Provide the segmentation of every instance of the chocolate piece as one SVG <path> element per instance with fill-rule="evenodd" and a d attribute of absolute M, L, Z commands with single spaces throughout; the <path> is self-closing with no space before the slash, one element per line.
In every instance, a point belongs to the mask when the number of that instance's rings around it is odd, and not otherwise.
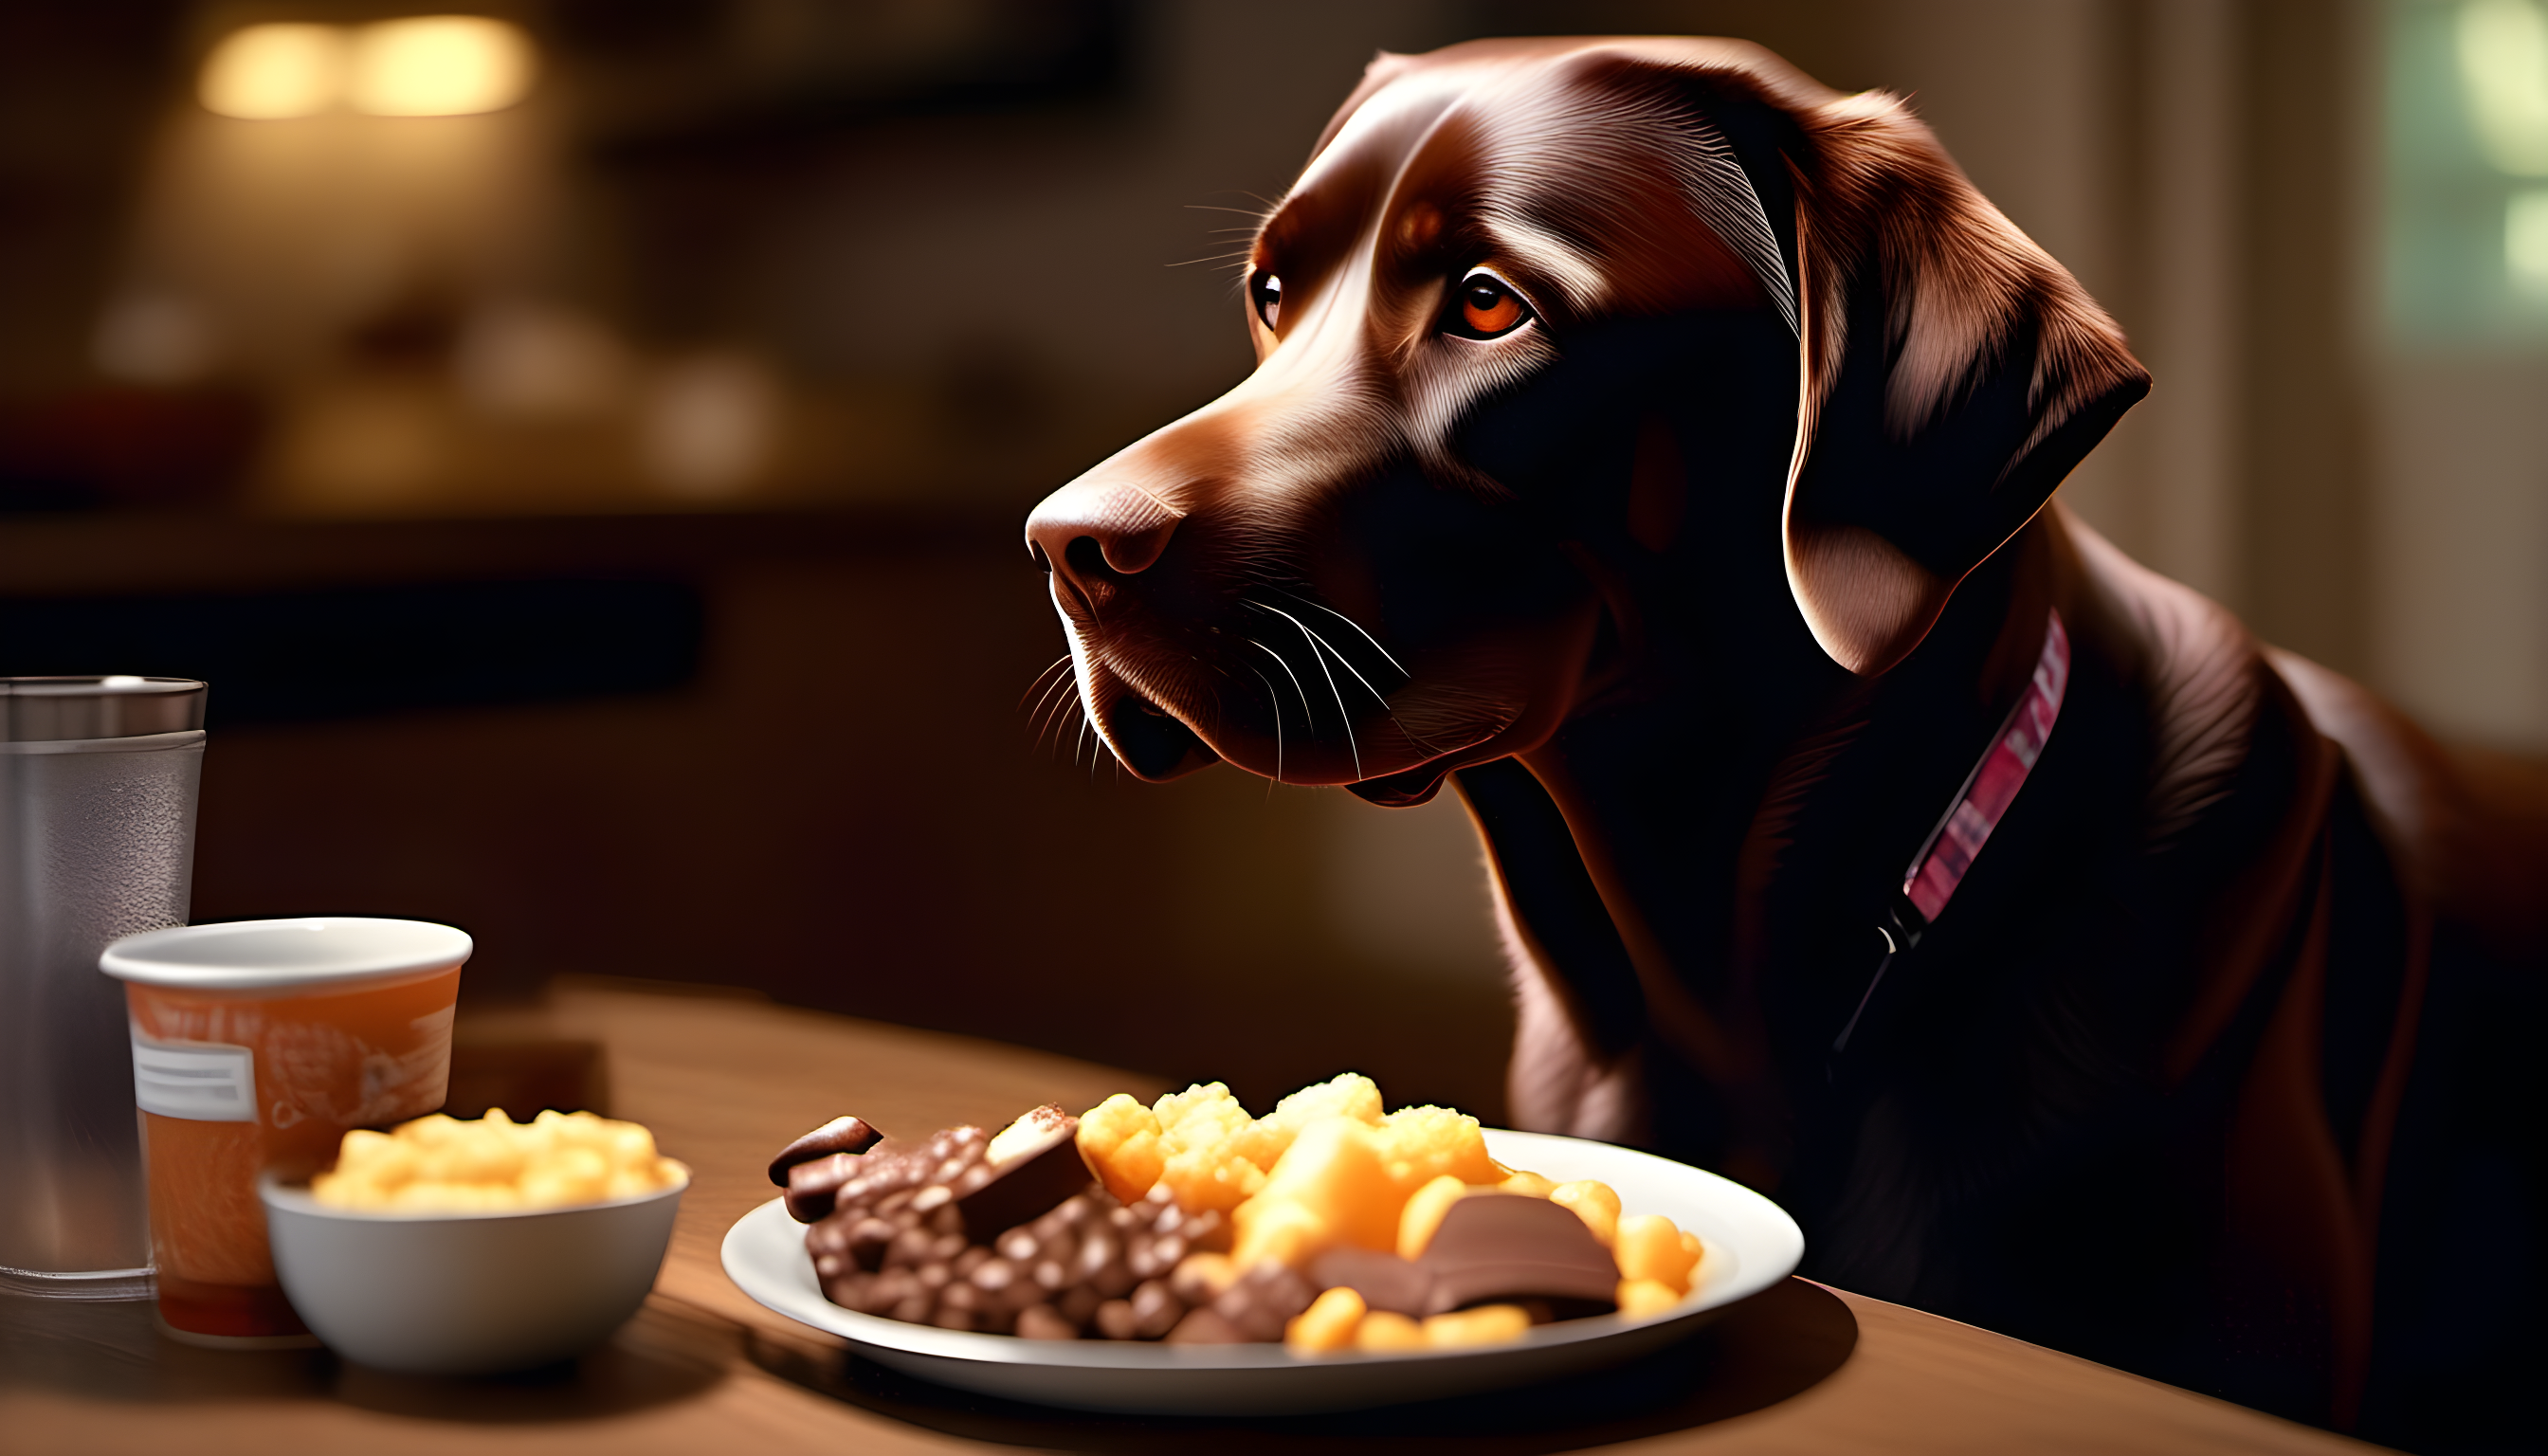
<path fill-rule="evenodd" d="M 1046 1104 L 1023 1114 L 991 1138 L 986 1148 L 986 1159 L 993 1164 L 1003 1164 L 1044 1146 L 1055 1131 L 1075 1136 L 1076 1120 L 1055 1104 Z"/>
<path fill-rule="evenodd" d="M 793 1140 L 777 1154 L 769 1167 L 770 1181 L 782 1188 L 791 1188 L 790 1170 L 799 1164 L 823 1157 L 845 1154 L 863 1154 L 881 1140 L 881 1133 L 855 1116 L 844 1116 L 833 1120 Z"/>
<path fill-rule="evenodd" d="M 1131 1302 L 1121 1299 L 1111 1299 L 1100 1305 L 1095 1313 L 1094 1321 L 1097 1331 L 1105 1338 L 1116 1340 L 1130 1340 L 1137 1337 L 1138 1316 Z"/>
<path fill-rule="evenodd" d="M 1431 1313 L 1432 1277 L 1425 1268 L 1393 1254 L 1345 1244 L 1320 1254 L 1309 1266 L 1310 1280 L 1321 1290 L 1342 1286 L 1355 1290 L 1369 1309 L 1383 1310 L 1419 1318 Z"/>
<path fill-rule="evenodd" d="M 895 1194 L 907 1203 L 927 1172 L 950 1155 L 961 1155 L 969 1144 L 963 1135 L 980 1138 L 979 1129 L 961 1128 L 948 1130 L 919 1144 L 883 1138 L 863 1154 L 836 1153 L 801 1161 L 786 1171 L 786 1209 L 800 1222 L 813 1223 L 832 1214 L 836 1209 L 870 1204 L 877 1213 L 891 1213 L 896 1209 Z"/>
<path fill-rule="evenodd" d="M 800 1223 L 814 1223 L 828 1216 L 835 1209 L 838 1189 L 857 1175 L 859 1159 L 852 1155 L 841 1154 L 810 1159 L 790 1167 L 785 1174 L 785 1206 L 789 1214 Z"/>
<path fill-rule="evenodd" d="M 948 1129 L 916 1143 L 886 1138 L 863 1154 L 833 1154 L 798 1165 L 793 1175 L 832 1194 L 833 1209 L 807 1230 L 806 1245 L 827 1298 L 844 1307 L 908 1321 L 994 1332 L 1040 1329 L 1039 1338 L 1088 1335 L 1102 1306 L 1119 1305 L 1106 1319 L 1126 1338 L 1154 1339 L 1186 1321 L 1196 1301 L 1170 1286 L 1169 1275 L 1191 1247 L 1228 1238 L 1227 1221 L 1217 1214 L 1183 1215 L 1165 1189 L 1128 1208 L 1094 1185 L 1076 1154 L 1075 1123 L 1053 1107 L 1023 1117 L 994 1139 L 976 1128 Z M 1046 1205 L 984 1234 L 967 1218 L 985 1206 L 984 1195 L 1017 1179 L 1046 1177 L 1054 1165 L 1071 1174 L 1072 1192 L 1047 1204 L 1049 1189 L 1028 1202 Z M 997 1144 L 1006 1160 L 988 1157 Z"/>
<path fill-rule="evenodd" d="M 1573 1212 L 1548 1200 L 1509 1194 L 1476 1194 L 1453 1203 L 1416 1263 L 1433 1284 L 1425 1314 L 1437 1314 L 1481 1304 L 1544 1300 L 1561 1316 L 1614 1309 L 1618 1272 L 1611 1254 Z"/>
<path fill-rule="evenodd" d="M 975 1241 L 988 1242 L 1006 1230 L 1044 1215 L 1095 1182 L 1076 1146 L 1077 1119 L 1048 1106 L 1024 1116 L 987 1143 L 984 1160 L 964 1170 L 949 1185 L 966 1232 Z"/>

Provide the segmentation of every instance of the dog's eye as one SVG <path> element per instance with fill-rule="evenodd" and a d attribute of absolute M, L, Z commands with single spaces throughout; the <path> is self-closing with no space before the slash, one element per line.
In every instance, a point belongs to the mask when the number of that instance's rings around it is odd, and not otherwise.
<path fill-rule="evenodd" d="M 1269 330 L 1277 329 L 1280 318 L 1283 288 L 1280 278 L 1268 271 L 1258 270 L 1250 281 L 1250 294 L 1257 316 Z"/>
<path fill-rule="evenodd" d="M 1467 336 L 1484 338 L 1500 336 L 1513 330 L 1534 317 L 1530 308 L 1510 286 L 1491 273 L 1480 271 L 1471 274 L 1460 282 L 1456 295 L 1459 308 L 1457 330 Z"/>

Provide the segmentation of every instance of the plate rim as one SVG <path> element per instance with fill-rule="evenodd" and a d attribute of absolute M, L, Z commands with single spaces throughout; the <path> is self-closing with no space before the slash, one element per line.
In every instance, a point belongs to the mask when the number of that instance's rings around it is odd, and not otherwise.
<path fill-rule="evenodd" d="M 1701 1232 L 1710 1250 L 1734 1255 L 1735 1269 L 1723 1282 L 1708 1281 L 1668 1311 L 1633 1319 L 1615 1313 L 1537 1326 L 1520 1339 L 1493 1346 L 1434 1350 L 1297 1354 L 1274 1342 L 1209 1345 L 1170 1345 L 1154 1341 L 1040 1340 L 911 1323 L 834 1306 L 814 1287 L 810 1302 L 792 1287 L 765 1288 L 753 1246 L 779 1231 L 803 1228 L 785 1211 L 783 1198 L 772 1198 L 737 1218 L 720 1242 L 720 1263 L 729 1281 L 755 1302 L 791 1320 L 867 1347 L 970 1365 L 1024 1366 L 1051 1370 L 1200 1372 L 1314 1370 L 1372 1364 L 1425 1364 L 1579 1344 L 1708 1317 L 1788 1277 L 1801 1261 L 1804 1237 L 1791 1217 L 1767 1196 L 1716 1173 L 1617 1144 L 1554 1135 L 1486 1128 L 1491 1154 L 1511 1166 L 1530 1157 L 1506 1158 L 1504 1149 L 1597 1150 L 1600 1155 L 1651 1164 L 1667 1176 L 1691 1179 L 1759 1224 L 1765 1246 L 1737 1250 Z M 806 1280 L 811 1286 L 811 1261 L 798 1238 Z"/>

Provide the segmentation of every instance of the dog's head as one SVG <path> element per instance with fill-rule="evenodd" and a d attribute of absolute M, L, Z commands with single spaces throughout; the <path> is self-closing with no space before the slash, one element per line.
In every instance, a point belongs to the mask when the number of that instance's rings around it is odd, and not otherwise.
<path fill-rule="evenodd" d="M 1230 394 L 1124 450 L 1042 502 L 1027 527 L 1070 635 L 1082 706 L 1128 768 L 1156 779 L 1222 759 L 1288 782 L 1348 784 L 1385 803 L 1422 799 L 1454 769 L 1533 748 L 1581 706 L 1626 636 L 1643 584 L 1695 602 L 1700 578 L 1772 573 L 1828 658 L 1862 677 L 1883 673 L 1919 644 L 1961 580 L 2019 529 L 2148 384 L 2115 327 L 2068 276 L 1972 189 L 1924 128 L 1888 96 L 1832 93 L 1748 44 L 1688 39 L 1485 42 L 1375 61 L 1254 241 L 1245 293 L 1258 369 Z"/>

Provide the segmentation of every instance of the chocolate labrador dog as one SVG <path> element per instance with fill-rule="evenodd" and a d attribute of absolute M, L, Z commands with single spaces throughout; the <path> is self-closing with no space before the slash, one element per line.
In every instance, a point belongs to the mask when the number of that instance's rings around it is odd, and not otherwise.
<path fill-rule="evenodd" d="M 2048 499 L 2149 383 L 2116 325 L 2060 267 L 1979 196 L 1897 99 L 1831 92 L 1754 46 L 1712 40 L 1492 41 L 1376 61 L 1255 238 L 1246 291 L 1258 369 L 1226 397 L 1133 445 L 1042 502 L 1026 531 L 1068 632 L 1080 703 L 1121 762 L 1153 780 L 1215 763 L 1406 806 L 1455 783 L 1486 843 L 1520 1008 L 1510 1106 L 1520 1126 L 1631 1142 L 1718 1169 L 1776 1195 L 1804 1224 L 1814 1276 L 2317 1421 L 2401 1428 L 2502 1347 L 2437 1355 L 2431 1331 L 2473 1327 L 2427 1296 L 2463 1201 L 2400 1179 L 2465 1172 L 2407 1141 L 2467 1109 L 2416 1057 L 2440 943 L 2536 932 L 2537 822 L 2521 861 L 2490 837 L 2516 819 L 2406 722 L 2345 680 L 2258 644 L 2221 607 L 2133 564 Z M 2419 1247 L 2383 1262 L 2381 1229 L 2404 1220 Z"/>

